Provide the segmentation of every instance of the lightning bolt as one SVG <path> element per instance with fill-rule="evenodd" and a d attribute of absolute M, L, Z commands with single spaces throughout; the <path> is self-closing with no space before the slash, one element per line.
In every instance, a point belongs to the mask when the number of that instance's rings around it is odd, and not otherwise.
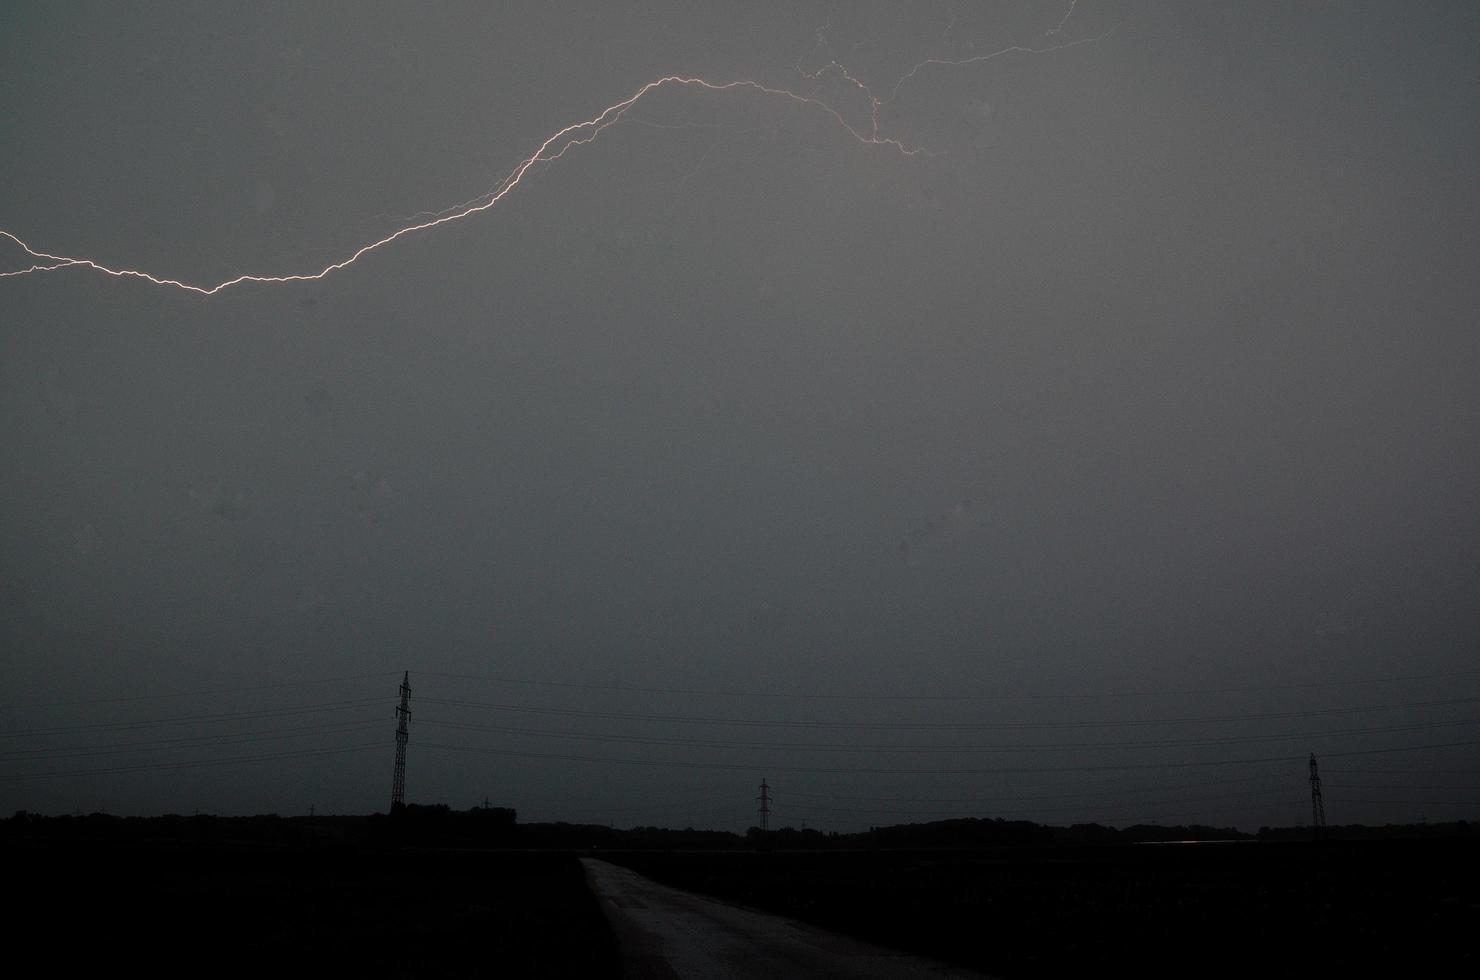
<path fill-rule="evenodd" d="M 840 111 L 818 97 L 749 80 L 715 81 L 680 75 L 666 75 L 645 83 L 631 94 L 589 118 L 565 126 L 546 138 L 534 153 L 520 161 L 492 190 L 463 203 L 437 212 L 425 212 L 395 230 L 314 271 L 279 274 L 242 274 L 212 283 L 191 283 L 131 268 L 110 266 L 95 259 L 43 252 L 9 230 L 0 228 L 0 235 L 20 248 L 30 264 L 0 273 L 0 280 L 79 267 L 114 277 L 135 279 L 204 296 L 213 296 L 229 288 L 248 283 L 279 284 L 320 280 L 403 238 L 492 210 L 521 184 L 533 168 L 558 161 L 574 148 L 591 144 L 624 119 L 633 120 L 629 113 L 641 100 L 663 89 L 686 88 L 713 94 L 746 91 L 824 114 L 858 144 L 889 150 L 908 157 L 933 155 L 929 149 L 882 135 L 880 113 L 918 72 L 934 66 L 966 66 L 1014 54 L 1039 55 L 1093 43 L 1113 33 L 1114 28 L 1102 35 L 1041 47 L 1014 45 L 963 59 L 930 58 L 913 65 L 891 88 L 888 98 L 877 97 L 869 86 L 835 59 L 810 72 L 797 68 L 804 78 L 814 81 L 834 73 L 865 98 L 870 106 L 868 127 L 854 126 Z M 1067 15 L 1053 33 L 1057 33 L 1073 12 L 1073 2 Z M 825 44 L 825 27 L 818 30 L 819 43 Z"/>
<path fill-rule="evenodd" d="M 1051 30 L 1047 32 L 1046 36 L 1051 36 L 1059 34 L 1064 28 L 1073 15 L 1077 6 L 1078 0 L 1070 0 L 1067 10 L 1057 25 Z"/>
<path fill-rule="evenodd" d="M 870 87 L 834 59 L 810 73 L 798 67 L 799 72 L 808 80 L 818 80 L 830 72 L 835 73 L 867 99 L 870 107 L 872 142 L 893 142 L 879 139 L 881 111 L 897 99 L 902 88 L 924 69 L 935 67 L 959 67 L 978 64 L 1014 54 L 1029 55 L 1042 55 L 1095 43 L 1103 40 L 1115 32 L 1115 27 L 1100 34 L 1042 47 L 1023 45 L 1012 45 L 977 55 L 954 59 L 933 57 L 918 62 L 901 75 L 892 87 L 887 97 L 876 96 Z M 1056 34 L 1068 19 L 1067 14 L 1062 23 L 1048 34 Z"/>

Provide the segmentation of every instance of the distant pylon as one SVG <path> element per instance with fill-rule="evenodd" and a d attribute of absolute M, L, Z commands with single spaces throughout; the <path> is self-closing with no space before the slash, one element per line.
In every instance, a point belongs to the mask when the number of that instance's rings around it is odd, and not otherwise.
<path fill-rule="evenodd" d="M 1322 835 L 1326 826 L 1326 820 L 1322 796 L 1321 782 L 1316 758 L 1312 752 L 1309 761 L 1309 778 L 1311 794 L 1312 818 L 1312 825 L 1314 833 L 1318 836 Z"/>
<path fill-rule="evenodd" d="M 763 832 L 768 830 L 770 806 L 769 788 L 764 778 L 759 788 L 760 795 L 757 797 L 760 828 Z"/>
<path fill-rule="evenodd" d="M 396 711 L 398 722 L 396 734 L 396 750 L 391 810 L 395 812 L 404 806 L 406 746 L 408 741 L 409 699 L 411 692 L 409 684 L 409 670 L 403 674 L 403 680 L 399 689 L 400 701 Z"/>

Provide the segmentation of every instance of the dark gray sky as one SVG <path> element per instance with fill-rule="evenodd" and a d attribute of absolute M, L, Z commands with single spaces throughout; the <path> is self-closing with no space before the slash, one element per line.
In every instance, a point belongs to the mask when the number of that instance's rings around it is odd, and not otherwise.
<path fill-rule="evenodd" d="M 241 284 L 208 297 L 77 267 L 0 280 L 0 811 L 364 812 L 388 805 L 395 682 L 409 668 L 415 690 L 407 797 L 465 807 L 487 798 L 534 818 L 745 828 L 761 777 L 775 787 L 777 822 L 843 829 L 958 813 L 1074 821 L 1293 824 L 1308 813 L 1304 756 L 1321 756 L 1333 822 L 1480 816 L 1480 458 L 1478 11 L 1466 3 L 1082 1 L 1069 3 L 340 5 L 4 5 L 0 31 L 0 227 L 38 250 L 193 283 L 314 271 L 407 224 L 491 190 L 549 136 L 671 73 L 756 82 L 822 100 L 867 134 L 869 102 L 829 61 L 884 98 L 913 72 L 879 114 L 880 136 L 930 148 L 932 156 L 859 143 L 826 110 L 751 91 L 657 90 L 591 144 L 535 168 L 492 210 L 400 240 L 314 283 Z M 0 269 L 32 264 L 17 244 L 0 239 Z"/>

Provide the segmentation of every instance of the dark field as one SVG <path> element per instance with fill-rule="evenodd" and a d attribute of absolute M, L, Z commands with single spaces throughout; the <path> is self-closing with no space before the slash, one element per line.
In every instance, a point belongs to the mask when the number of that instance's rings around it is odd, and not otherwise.
<path fill-rule="evenodd" d="M 323 847 L 273 849 L 260 846 L 147 846 L 112 842 L 103 844 L 27 845 L 3 849 L 10 895 L 16 907 L 7 925 L 14 952 L 34 952 L 37 975 L 80 976 L 134 973 L 158 977 L 272 976 L 509 977 L 605 977 L 618 975 L 615 947 L 574 856 L 537 853 L 382 852 Z"/>
<path fill-rule="evenodd" d="M 553 851 L 377 843 L 374 818 L 310 823 L 247 819 L 212 829 L 207 819 L 152 821 L 91 821 L 37 823 L 0 843 L 16 910 L 8 923 L 21 948 L 36 952 L 48 973 L 72 975 L 141 966 L 152 976 L 348 975 L 351 971 L 410 977 L 609 977 L 621 974 L 614 940 L 585 884 L 578 855 L 598 855 L 666 883 L 802 919 L 862 938 L 1011 978 L 1119 974 L 1141 977 L 1312 975 L 1474 975 L 1480 966 L 1473 937 L 1480 934 L 1480 842 L 1468 835 L 1435 839 L 1346 840 L 1150 845 L 1025 844 L 950 850 L 642 850 L 568 843 Z M 534 828 L 530 838 L 584 836 L 599 828 Z M 317 841 L 304 831 L 337 832 Z M 630 831 L 628 845 L 648 838 Z"/>
<path fill-rule="evenodd" d="M 1106 973 L 1139 977 L 1290 976 L 1306 969 L 1327 976 L 1477 975 L 1476 937 L 1480 935 L 1480 851 L 1470 839 L 1423 841 L 1357 841 L 1024 848 L 969 852 L 699 853 L 633 853 L 607 857 L 657 880 L 806 920 L 876 942 L 1010 977 L 1086 976 Z"/>

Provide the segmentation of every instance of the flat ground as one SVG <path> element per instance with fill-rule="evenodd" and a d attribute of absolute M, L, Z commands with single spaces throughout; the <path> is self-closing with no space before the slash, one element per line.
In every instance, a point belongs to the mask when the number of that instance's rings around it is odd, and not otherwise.
<path fill-rule="evenodd" d="M 671 886 L 771 912 L 885 947 L 1003 977 L 1024 978 L 1130 973 L 1140 977 L 1287 975 L 1480 975 L 1480 840 L 1457 839 L 1087 847 L 1031 846 L 955 851 L 585 851 Z M 40 970 L 59 975 L 102 975 L 142 965 L 151 976 L 376 975 L 419 977 L 612 977 L 622 975 L 617 943 L 575 853 L 209 842 L 97 841 L 72 839 L 0 841 L 12 911 L 6 923 L 14 945 L 38 957 Z M 743 911 L 701 901 L 699 918 L 753 922 Z M 788 925 L 802 945 L 858 949 Z M 673 899 L 680 930 L 695 904 Z M 881 963 L 892 954 L 878 950 L 853 960 Z M 746 959 L 742 939 L 724 962 Z"/>
<path fill-rule="evenodd" d="M 7 890 L 18 907 L 6 924 L 14 945 L 39 955 L 36 972 L 61 976 L 103 976 L 140 967 L 151 977 L 189 976 L 618 977 L 616 947 L 575 856 L 512 852 L 373 852 L 348 848 L 180 847 L 71 843 L 64 846 L 5 848 Z"/>
<path fill-rule="evenodd" d="M 759 912 L 659 884 L 601 860 L 583 860 L 589 880 L 617 934 L 628 976 L 693 980 L 771 980 L 782 976 L 791 980 L 906 980 L 910 978 L 973 978 L 979 974 L 890 949 L 883 948 L 776 915 Z"/>
<path fill-rule="evenodd" d="M 1030 847 L 948 852 L 936 851 L 625 853 L 606 857 L 659 881 L 810 922 L 829 929 L 1005 977 L 1029 978 L 1126 972 L 1141 977 L 1291 975 L 1304 970 L 1333 975 L 1480 975 L 1480 840 L 1426 840 L 1123 846 L 1090 848 Z"/>

